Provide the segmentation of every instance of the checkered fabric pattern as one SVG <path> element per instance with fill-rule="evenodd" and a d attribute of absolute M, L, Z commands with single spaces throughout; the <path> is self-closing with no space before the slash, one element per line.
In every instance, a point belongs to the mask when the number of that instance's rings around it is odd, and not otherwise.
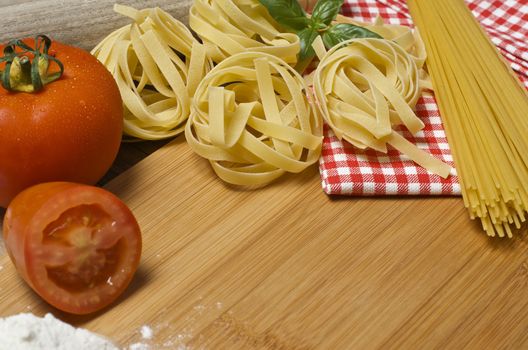
<path fill-rule="evenodd" d="M 360 196 L 387 195 L 461 195 L 461 189 L 455 172 L 447 180 L 429 173 L 389 146 L 389 152 L 385 154 L 370 150 L 359 150 L 346 142 L 338 139 L 329 127 L 325 126 L 323 147 L 320 168 L 323 190 L 330 195 L 356 195 Z M 468 6 L 514 69 L 523 83 L 528 89 L 528 4 L 523 0 L 466 0 Z M 425 129 L 413 135 L 402 126 L 394 129 L 419 147 L 448 163 L 453 165 L 453 160 L 434 96 L 425 95 L 418 101 L 416 112 L 425 124 Z M 362 21 L 371 22 L 379 15 L 388 23 L 412 26 L 412 21 L 405 0 L 346 0 L 343 9 L 343 14 Z"/>

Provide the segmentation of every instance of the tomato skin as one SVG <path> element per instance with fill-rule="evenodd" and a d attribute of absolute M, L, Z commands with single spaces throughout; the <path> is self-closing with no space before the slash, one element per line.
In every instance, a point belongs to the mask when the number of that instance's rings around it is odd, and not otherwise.
<path fill-rule="evenodd" d="M 123 124 L 123 112 L 122 101 L 117 85 L 112 76 L 100 62 L 86 51 L 54 41 L 51 46 L 50 52 L 63 63 L 65 69 L 62 78 L 45 86 L 42 90 L 36 93 L 9 92 L 0 86 L 0 206 L 6 207 L 14 196 L 25 188 L 38 183 L 53 181 L 65 181 L 94 184 L 106 173 L 114 161 L 120 146 Z M 26 43 L 33 47 L 34 39 L 25 39 Z M 0 53 L 4 49 L 0 44 Z M 5 68 L 2 62 L 0 69 Z M 54 69 L 54 63 L 49 68 Z"/>
<path fill-rule="evenodd" d="M 114 195 L 101 188 L 81 184 L 62 182 L 41 183 L 23 191 L 14 198 L 6 212 L 3 225 L 3 237 L 7 251 L 18 272 L 33 290 L 51 305 L 63 311 L 75 314 L 89 314 L 104 308 L 116 300 L 129 284 L 140 263 L 142 244 L 140 227 L 130 209 Z M 61 215 L 69 210 L 83 205 L 98 206 L 113 219 L 111 227 L 106 226 L 106 235 L 123 234 L 123 238 L 118 241 L 125 241 L 118 248 L 119 255 L 111 274 L 105 274 L 102 279 L 115 278 L 110 287 L 106 283 L 83 288 L 73 292 L 64 285 L 51 280 L 50 273 L 42 256 L 42 250 L 53 255 L 56 251 L 45 244 L 46 228 L 55 222 L 62 219 Z M 61 228 L 68 228 L 63 219 Z M 81 255 L 73 255 L 73 262 Z"/>

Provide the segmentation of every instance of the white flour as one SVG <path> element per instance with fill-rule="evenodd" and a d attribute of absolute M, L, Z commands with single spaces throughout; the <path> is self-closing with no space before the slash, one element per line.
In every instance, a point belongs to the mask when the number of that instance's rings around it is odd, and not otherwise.
<path fill-rule="evenodd" d="M 152 328 L 146 325 L 145 325 L 141 327 L 140 332 L 143 339 L 147 339 L 148 340 L 152 339 L 154 334 Z"/>
<path fill-rule="evenodd" d="M 20 314 L 5 318 L 0 318 L 0 350 L 109 350 L 115 350 L 119 349 L 110 342 L 102 337 L 81 328 L 75 328 L 55 318 L 51 314 L 47 314 L 43 319 L 30 314 Z"/>

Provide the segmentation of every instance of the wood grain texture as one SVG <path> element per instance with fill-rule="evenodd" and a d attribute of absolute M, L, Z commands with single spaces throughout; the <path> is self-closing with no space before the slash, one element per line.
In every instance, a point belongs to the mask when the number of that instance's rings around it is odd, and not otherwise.
<path fill-rule="evenodd" d="M 322 191 L 316 166 L 299 175 L 288 175 L 273 185 L 254 191 L 244 191 L 224 184 L 217 179 L 206 161 L 193 154 L 180 136 L 110 182 L 106 187 L 123 199 L 137 216 L 144 234 L 144 247 L 142 263 L 134 281 L 123 297 L 109 309 L 89 317 L 74 317 L 60 313 L 43 303 L 20 279 L 6 256 L 0 259 L 0 317 L 30 310 L 39 316 L 49 311 L 69 322 L 109 336 L 124 347 L 140 340 L 139 328 L 146 323 L 154 330 L 153 349 L 175 349 L 184 344 L 194 349 L 462 349 L 528 348 L 528 246 L 526 232 L 513 240 L 490 240 L 482 232 L 478 223 L 470 221 L 460 198 L 328 198 Z M 78 7 L 91 1 L 52 2 Z M 9 13 L 15 7 L 4 7 L 0 12 Z M 34 1 L 35 5 L 52 1 Z"/>
<path fill-rule="evenodd" d="M 187 344 L 193 348 L 220 349 L 355 349 L 378 348 L 522 348 L 528 346 L 528 260 L 528 248 L 525 237 L 511 240 L 491 240 L 484 236 L 476 223 L 469 220 L 458 198 L 329 199 L 322 192 L 315 167 L 297 176 L 287 176 L 274 185 L 255 191 L 242 191 L 225 185 L 216 179 L 207 162 L 193 154 L 183 140 L 179 139 L 159 150 L 111 182 L 107 187 L 126 201 L 136 215 L 144 232 L 144 253 L 140 271 L 125 297 L 111 308 L 93 317 L 77 318 L 61 314 L 47 306 L 23 284 L 6 258 L 0 261 L 6 267 L 0 274 L 0 315 L 9 315 L 30 309 L 36 313 L 54 312 L 67 321 L 107 335 L 124 345 L 137 341 L 137 331 L 142 324 L 151 325 L 156 332 L 155 343 Z"/>
<path fill-rule="evenodd" d="M 24 0 L 0 0 L 0 41 L 43 33 L 48 35 L 54 39 L 90 50 L 107 35 L 112 31 L 128 23 L 128 19 L 113 12 L 113 4 L 117 2 L 112 0 Z M 133 0 L 116 1 L 121 4 L 128 5 L 139 8 L 160 6 L 177 18 L 186 23 L 191 0 L 151 0 L 147 1 Z"/>

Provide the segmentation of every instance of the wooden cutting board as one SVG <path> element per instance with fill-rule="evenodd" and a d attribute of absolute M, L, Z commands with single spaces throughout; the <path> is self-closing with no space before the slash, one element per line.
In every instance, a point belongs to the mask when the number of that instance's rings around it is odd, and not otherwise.
<path fill-rule="evenodd" d="M 528 247 L 525 227 L 522 236 L 509 240 L 488 239 L 477 223 L 470 221 L 460 198 L 329 198 L 322 191 L 316 166 L 299 175 L 290 175 L 263 189 L 246 191 L 225 185 L 215 177 L 208 163 L 191 152 L 183 137 L 179 137 L 109 183 L 107 187 L 126 202 L 138 218 L 144 234 L 143 259 L 135 280 L 122 298 L 112 307 L 93 316 L 73 317 L 59 312 L 46 305 L 19 279 L 7 257 L 0 257 L 0 317 L 27 311 L 40 315 L 51 312 L 65 321 L 106 335 L 122 346 L 141 341 L 140 327 L 147 324 L 154 332 L 153 340 L 144 340 L 156 349 L 177 349 L 185 345 L 191 349 L 315 349 L 426 348 L 528 348 Z M 34 1 L 25 5 L 31 10 L 33 4 L 66 3 L 61 1 Z M 99 11 L 111 13 L 100 5 L 111 1 L 97 1 Z M 16 10 L 0 8 L 0 15 Z M 68 3 L 91 3 L 79 0 Z"/>

